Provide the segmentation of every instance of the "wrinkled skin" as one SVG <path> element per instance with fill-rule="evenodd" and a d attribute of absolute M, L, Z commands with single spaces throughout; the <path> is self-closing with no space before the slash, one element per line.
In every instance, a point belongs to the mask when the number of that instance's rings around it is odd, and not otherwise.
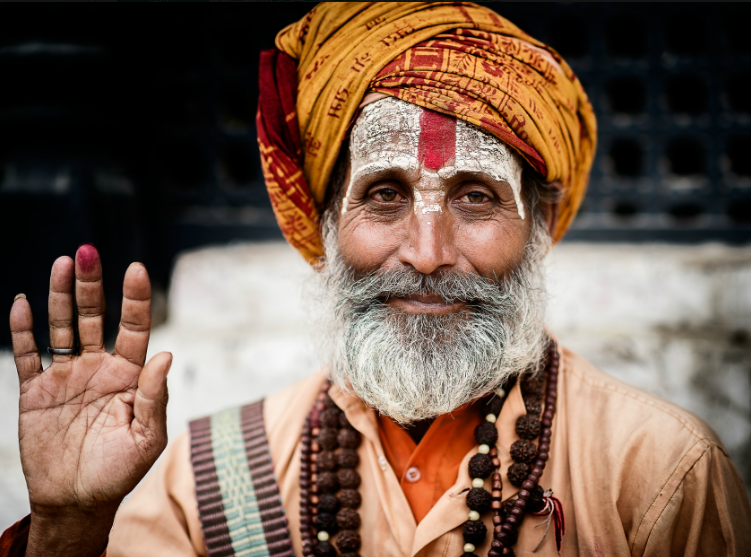
<path fill-rule="evenodd" d="M 424 109 L 395 99 L 382 99 L 364 108 L 353 129 L 341 212 L 338 223 L 340 249 L 346 262 L 361 272 L 388 269 L 412 268 L 427 275 L 442 270 L 479 274 L 485 278 L 502 277 L 520 263 L 531 231 L 531 218 L 523 218 L 524 210 L 517 192 L 521 186 L 522 160 L 500 140 L 462 122 L 455 124 L 455 136 L 446 138 L 452 132 L 450 121 L 442 134 L 426 133 Z M 391 298 L 388 304 L 409 313 L 443 313 L 461 310 L 462 304 L 447 305 L 437 298 L 424 296 L 417 298 Z M 551 231 L 555 224 L 555 207 L 542 204 L 541 209 Z M 443 152 L 441 157 L 432 156 L 439 151 Z"/>
<path fill-rule="evenodd" d="M 27 555 L 99 555 L 104 548 L 118 505 L 146 474 L 166 445 L 166 378 L 171 362 L 171 354 L 161 353 L 144 365 L 150 329 L 150 284 L 145 267 L 133 263 L 126 272 L 123 287 L 122 318 L 114 352 L 109 354 L 104 347 L 103 330 L 105 312 L 101 262 L 94 247 L 85 245 L 78 249 L 75 263 L 70 257 L 61 257 L 53 265 L 50 282 L 49 313 L 51 345 L 56 348 L 74 347 L 76 325 L 80 341 L 80 353 L 75 355 L 54 355 L 51 366 L 42 370 L 41 358 L 33 337 L 31 308 L 25 297 L 16 298 L 12 307 L 10 319 L 14 354 L 20 382 L 19 433 L 22 464 L 28 488 L 32 515 Z"/>
<path fill-rule="evenodd" d="M 521 197 L 522 162 L 519 156 L 500 140 L 464 122 L 451 123 L 417 106 L 395 99 L 383 99 L 364 107 L 354 126 L 350 141 L 350 152 L 338 222 L 339 247 L 345 262 L 359 273 L 410 268 L 427 275 L 442 271 L 456 271 L 475 274 L 491 279 L 502 277 L 519 265 L 532 230 L 532 210 L 525 211 Z M 421 295 L 407 298 L 393 297 L 386 302 L 395 310 L 411 313 L 445 314 L 462 310 L 466 304 L 462 302 L 448 304 L 438 296 Z M 542 203 L 533 210 L 540 211 L 550 234 L 555 229 L 558 206 Z M 432 420 L 411 423 L 406 429 L 417 443 L 425 433 Z"/>

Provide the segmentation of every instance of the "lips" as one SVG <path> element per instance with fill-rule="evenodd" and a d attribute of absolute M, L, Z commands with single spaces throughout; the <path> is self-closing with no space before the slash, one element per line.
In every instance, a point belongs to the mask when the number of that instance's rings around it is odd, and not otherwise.
<path fill-rule="evenodd" d="M 391 307 L 409 313 L 441 314 L 455 312 L 460 310 L 466 306 L 466 302 L 447 302 L 442 297 L 435 295 L 413 295 L 402 297 L 393 297 L 388 299 L 387 304 Z"/>
<path fill-rule="evenodd" d="M 437 295 L 411 295 L 413 296 L 404 297 L 400 299 L 413 301 L 425 304 L 438 304 L 447 305 L 448 303 L 441 297 Z"/>

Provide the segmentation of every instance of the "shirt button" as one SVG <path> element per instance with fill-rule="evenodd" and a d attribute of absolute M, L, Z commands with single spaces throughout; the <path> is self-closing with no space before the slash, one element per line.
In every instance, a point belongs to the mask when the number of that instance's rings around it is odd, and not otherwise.
<path fill-rule="evenodd" d="M 420 480 L 421 476 L 421 473 L 418 467 L 413 466 L 413 467 L 408 468 L 405 475 L 405 479 L 410 483 L 414 483 Z"/>
<path fill-rule="evenodd" d="M 381 454 L 378 458 L 378 461 L 380 466 L 383 471 L 386 471 L 387 467 L 387 462 L 386 458 L 382 455 Z"/>

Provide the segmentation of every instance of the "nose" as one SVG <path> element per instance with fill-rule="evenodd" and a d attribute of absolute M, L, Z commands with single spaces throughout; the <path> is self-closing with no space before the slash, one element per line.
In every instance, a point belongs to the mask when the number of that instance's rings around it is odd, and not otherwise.
<path fill-rule="evenodd" d="M 401 263 L 412 267 L 417 271 L 424 274 L 430 274 L 442 268 L 454 267 L 457 263 L 458 253 L 455 244 L 455 237 L 451 218 L 442 211 L 423 212 L 419 210 L 412 213 L 407 234 L 399 250 L 399 258 Z"/>

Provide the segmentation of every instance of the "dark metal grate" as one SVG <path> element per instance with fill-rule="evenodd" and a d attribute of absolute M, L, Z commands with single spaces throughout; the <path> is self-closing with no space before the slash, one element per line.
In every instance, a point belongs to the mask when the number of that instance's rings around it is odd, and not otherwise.
<path fill-rule="evenodd" d="M 598 116 L 600 144 L 585 202 L 566 240 L 615 241 L 658 241 L 691 242 L 717 240 L 736 243 L 751 241 L 751 60 L 751 45 L 744 24 L 751 14 L 748 5 L 714 4 L 546 4 L 544 9 L 531 5 L 498 5 L 496 9 L 530 33 L 558 49 L 582 80 Z"/>
<path fill-rule="evenodd" d="M 751 140 L 751 53 L 743 26 L 738 23 L 751 15 L 751 9 L 744 5 L 547 4 L 542 8 L 533 4 L 495 3 L 495 9 L 525 30 L 558 49 L 575 69 L 589 94 L 598 116 L 600 144 L 586 200 L 567 240 L 692 242 L 718 240 L 736 243 L 751 241 L 751 158 L 747 155 Z M 218 239 L 224 236 L 256 237 L 276 234 L 260 175 L 253 122 L 255 103 L 256 58 L 243 48 L 242 27 L 230 17 L 215 20 L 203 48 L 196 47 L 196 59 L 205 61 L 198 74 L 205 78 L 200 88 L 180 87 L 177 97 L 167 93 L 164 98 L 179 98 L 184 111 L 181 122 L 205 118 L 206 126 L 190 140 L 182 133 L 172 141 L 163 138 L 165 180 L 173 206 L 191 206 L 187 215 L 177 215 L 178 245 L 197 243 L 205 231 Z M 178 83 L 186 78 L 187 68 L 170 79 Z M 234 206 L 247 206 L 259 210 L 232 212 Z M 224 205 L 225 211 L 202 210 L 207 206 Z M 161 85 L 169 89 L 167 77 Z"/>

